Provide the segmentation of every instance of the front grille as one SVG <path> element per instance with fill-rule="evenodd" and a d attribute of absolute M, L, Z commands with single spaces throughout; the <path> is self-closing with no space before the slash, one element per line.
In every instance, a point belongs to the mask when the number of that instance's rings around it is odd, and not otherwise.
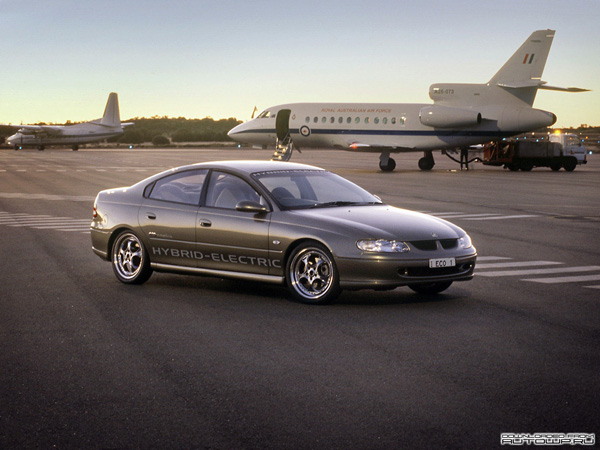
<path fill-rule="evenodd" d="M 437 240 L 422 240 L 420 241 L 410 241 L 409 243 L 416 248 L 423 251 L 429 251 L 436 250 L 437 248 Z"/>
<path fill-rule="evenodd" d="M 439 241 L 441 242 L 440 243 L 443 248 L 447 250 L 452 249 L 457 247 L 458 243 L 458 239 L 443 239 Z"/>
<path fill-rule="evenodd" d="M 442 239 L 440 240 L 428 240 L 410 241 L 409 244 L 418 249 L 424 251 L 430 251 L 437 250 L 438 246 L 437 243 L 439 242 L 442 248 L 447 250 L 452 249 L 457 247 L 458 243 L 458 239 Z"/>

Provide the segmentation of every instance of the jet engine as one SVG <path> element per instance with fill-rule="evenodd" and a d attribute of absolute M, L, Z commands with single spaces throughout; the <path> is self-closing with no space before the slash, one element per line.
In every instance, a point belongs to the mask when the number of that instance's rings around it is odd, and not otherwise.
<path fill-rule="evenodd" d="M 423 107 L 420 111 L 419 116 L 422 124 L 428 126 L 438 128 L 446 128 L 475 126 L 481 123 L 482 118 L 481 113 L 473 110 L 460 108 L 437 105 Z"/>
<path fill-rule="evenodd" d="M 550 112 L 531 108 L 513 108 L 507 107 L 502 112 L 498 120 L 498 126 L 499 130 L 520 131 L 532 130 L 553 125 L 557 119 L 556 115 Z"/>

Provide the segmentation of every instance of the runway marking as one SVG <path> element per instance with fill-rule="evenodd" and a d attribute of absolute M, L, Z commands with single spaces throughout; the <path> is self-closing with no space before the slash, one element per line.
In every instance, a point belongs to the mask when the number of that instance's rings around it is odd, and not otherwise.
<path fill-rule="evenodd" d="M 489 277 L 508 276 L 538 275 L 562 273 L 584 272 L 589 271 L 596 271 L 600 270 L 600 266 L 582 266 L 580 267 L 567 267 L 543 269 L 508 270 L 504 271 L 493 271 L 478 273 L 478 275 Z"/>
<path fill-rule="evenodd" d="M 575 283 L 579 282 L 600 281 L 600 273 L 563 276 L 567 274 L 575 274 L 585 272 L 600 272 L 600 266 L 596 265 L 580 266 L 564 266 L 564 262 L 544 261 L 515 261 L 511 258 L 495 256 L 478 257 L 478 261 L 493 261 L 512 260 L 508 262 L 495 262 L 476 264 L 475 273 L 478 277 L 520 277 L 521 281 L 533 282 L 547 284 Z M 581 286 L 592 289 L 600 289 L 600 286 Z M 554 265 L 562 265 L 562 267 L 542 267 Z M 490 269 L 508 269 L 506 270 L 488 270 Z M 529 278 L 535 275 L 541 277 Z M 561 276 L 550 276 L 552 275 L 561 275 Z"/>
<path fill-rule="evenodd" d="M 523 218 L 527 218 L 540 217 L 537 215 L 507 215 L 509 216 L 489 217 L 481 217 L 477 218 L 473 217 L 469 218 L 465 218 L 465 220 L 499 220 L 512 219 Z"/>
<path fill-rule="evenodd" d="M 430 214 L 433 215 L 437 217 L 446 219 L 447 218 L 471 218 L 480 217 L 487 216 L 485 217 L 494 216 L 501 216 L 501 214 L 495 213 L 482 213 L 474 214 L 454 213 L 434 213 Z"/>
<path fill-rule="evenodd" d="M 65 201 L 78 201 L 91 202 L 95 200 L 95 196 L 85 196 L 63 195 L 39 194 L 15 193 L 10 193 L 0 192 L 0 198 L 12 199 L 35 200 Z"/>
<path fill-rule="evenodd" d="M 520 267 L 535 266 L 555 265 L 564 264 L 560 262 L 544 261 L 526 261 L 524 262 L 511 262 L 482 264 L 478 264 L 475 266 L 479 269 L 498 268 Z"/>
<path fill-rule="evenodd" d="M 524 279 L 524 281 L 528 281 L 533 282 L 549 284 L 562 283 L 580 282 L 587 281 L 600 281 L 600 273 L 595 275 L 578 276 L 566 277 L 544 278 Z"/>
<path fill-rule="evenodd" d="M 38 229 L 43 230 L 52 230 L 72 232 L 90 233 L 89 227 L 92 219 L 77 219 L 69 217 L 56 217 L 48 215 L 35 215 L 24 213 L 11 213 L 0 210 L 0 225 L 5 225 L 10 227 Z"/>
<path fill-rule="evenodd" d="M 509 257 L 491 256 L 478 256 L 477 259 L 477 261 L 483 261 L 502 260 L 508 260 L 513 259 Z"/>
<path fill-rule="evenodd" d="M 6 168 L 0 169 L 0 173 L 6 173 L 17 172 L 21 173 L 34 172 L 60 173 L 69 172 L 85 172 L 89 171 L 104 172 L 150 172 L 155 173 L 158 171 L 163 171 L 171 166 L 159 166 L 143 168 L 140 168 L 128 160 L 123 164 L 129 167 L 118 166 L 118 167 L 111 166 L 101 167 L 87 167 L 83 168 L 79 167 L 75 167 L 67 169 L 59 168 L 49 168 L 46 166 L 41 166 L 45 168 L 29 167 L 31 168 L 19 168 L 19 165 L 5 165 Z"/>
<path fill-rule="evenodd" d="M 494 220 L 520 219 L 527 218 L 540 217 L 539 215 L 529 214 L 509 215 L 505 215 L 498 213 L 474 213 L 452 212 L 429 212 L 428 214 L 432 215 L 439 218 L 446 219 L 460 219 L 473 221 Z"/>

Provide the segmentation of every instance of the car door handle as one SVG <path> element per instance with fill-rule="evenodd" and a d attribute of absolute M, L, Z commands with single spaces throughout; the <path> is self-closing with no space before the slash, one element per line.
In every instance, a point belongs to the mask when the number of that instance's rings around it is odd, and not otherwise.
<path fill-rule="evenodd" d="M 200 226 L 203 227 L 211 227 L 212 224 L 211 221 L 205 219 L 201 219 L 200 222 Z"/>
<path fill-rule="evenodd" d="M 156 214 L 149 212 L 145 214 L 148 219 L 155 220 L 156 218 Z"/>

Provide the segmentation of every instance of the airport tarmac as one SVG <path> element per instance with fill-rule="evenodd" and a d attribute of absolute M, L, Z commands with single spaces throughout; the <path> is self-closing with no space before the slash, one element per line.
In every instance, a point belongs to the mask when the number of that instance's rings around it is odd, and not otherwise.
<path fill-rule="evenodd" d="M 589 163 L 570 173 L 539 168 L 525 174 L 475 164 L 468 172 L 438 153 L 431 173 L 417 170 L 418 153 L 396 155 L 397 171 L 380 173 L 377 154 L 311 150 L 293 154 L 292 161 L 321 166 L 341 174 L 381 197 L 387 203 L 447 218 L 469 232 L 480 256 L 473 281 L 456 283 L 440 296 L 418 295 L 409 290 L 344 292 L 335 304 L 317 307 L 294 303 L 284 287 L 200 277 L 156 274 L 143 286 L 126 286 L 116 281 L 110 265 L 92 254 L 89 232 L 94 195 L 101 189 L 129 185 L 161 170 L 189 163 L 227 159 L 270 159 L 271 150 L 228 149 L 68 150 L 0 150 L 0 448 L 117 448 L 305 449 L 500 448 L 501 433 L 600 433 L 600 376 L 600 155 L 589 156 Z"/>

